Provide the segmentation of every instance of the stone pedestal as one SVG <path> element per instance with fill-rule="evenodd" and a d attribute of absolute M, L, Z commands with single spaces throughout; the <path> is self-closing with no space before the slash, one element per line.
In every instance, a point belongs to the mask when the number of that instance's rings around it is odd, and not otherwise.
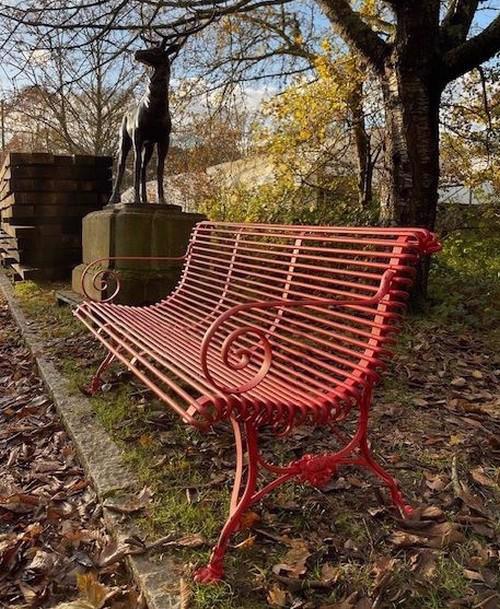
<path fill-rule="evenodd" d="M 83 219 L 82 235 L 83 247 L 83 263 L 73 270 L 72 285 L 75 292 L 82 293 L 81 282 L 82 273 L 87 264 L 101 258 L 124 257 L 159 257 L 163 256 L 178 257 L 185 254 L 190 235 L 195 224 L 205 219 L 204 215 L 183 212 L 179 206 L 151 204 L 143 205 L 124 204 L 113 206 L 107 206 L 103 210 L 91 213 Z M 116 285 L 112 278 L 108 275 L 108 288 L 101 294 L 91 285 L 95 271 L 111 269 L 117 272 L 120 280 L 120 292 L 112 302 L 122 304 L 139 305 L 155 303 L 166 297 L 178 283 L 183 262 L 135 260 L 117 260 L 103 263 L 87 274 L 85 281 L 87 292 L 96 300 L 106 299 L 114 290 Z"/>

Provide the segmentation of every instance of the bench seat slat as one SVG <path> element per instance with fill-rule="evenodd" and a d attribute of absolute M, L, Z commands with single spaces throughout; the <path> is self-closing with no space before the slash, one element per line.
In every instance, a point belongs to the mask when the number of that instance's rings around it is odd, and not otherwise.
<path fill-rule="evenodd" d="M 182 376 L 179 371 L 184 365 L 188 372 L 197 374 L 193 378 L 193 385 L 197 384 L 194 379 L 198 378 L 201 370 L 198 359 L 192 359 L 191 354 L 198 353 L 201 339 L 186 341 L 186 334 L 181 330 L 176 333 L 172 326 L 165 330 L 165 335 L 167 339 L 160 342 L 154 340 L 153 335 L 148 331 L 152 323 L 158 324 L 158 318 L 152 318 L 151 310 L 143 309 L 140 316 L 135 317 L 133 327 L 127 320 L 127 308 L 123 306 L 119 312 L 115 310 L 113 315 L 105 312 L 110 309 L 109 305 L 104 309 L 99 307 L 99 311 L 103 316 L 103 322 L 108 323 L 111 319 L 130 335 L 130 341 L 134 346 L 134 353 L 139 353 L 143 347 L 147 347 L 155 349 L 158 355 L 164 357 L 178 376 Z M 179 340 L 183 336 L 183 342 L 192 349 L 179 349 Z M 297 399 L 301 399 L 305 392 L 295 394 Z M 290 398 L 289 391 L 285 395 Z M 201 390 L 199 385 L 196 389 Z M 265 390 L 265 383 L 262 389 Z M 206 390 L 206 386 L 201 389 Z M 144 319 L 141 324 L 141 318 Z"/>
<path fill-rule="evenodd" d="M 154 390 L 156 383 L 162 396 L 168 387 L 169 402 L 190 423 L 205 425 L 241 409 L 268 412 L 259 420 L 275 423 L 279 412 L 289 421 L 296 406 L 298 419 L 324 421 L 338 417 L 339 411 L 350 407 L 359 399 L 364 387 L 376 379 L 391 342 L 414 274 L 416 261 L 433 243 L 431 234 L 423 229 L 317 227 L 203 222 L 194 229 L 189 253 L 178 288 L 167 298 L 154 306 L 139 308 L 108 304 L 82 304 L 76 313 L 99 338 L 120 346 L 124 363 L 148 378 L 148 384 Z M 263 331 L 272 345 L 273 359 L 270 370 L 258 385 L 239 395 L 222 393 L 204 376 L 200 356 L 204 336 L 219 317 L 240 304 L 284 298 L 289 301 L 307 299 L 360 300 L 359 304 L 340 307 L 311 303 L 302 308 L 251 309 L 242 311 L 229 318 L 212 341 L 206 359 L 216 382 L 222 386 L 246 385 L 258 372 L 262 355 L 254 332 Z M 248 350 L 255 359 L 240 369 L 231 369 L 220 357 L 228 336 L 246 326 L 247 332 L 237 337 L 232 348 Z M 390 294 L 380 305 L 362 304 L 378 292 L 383 273 L 390 268 L 395 274 Z"/>
<path fill-rule="evenodd" d="M 177 376 L 183 376 L 180 370 L 185 369 L 192 374 L 201 375 L 201 369 L 197 360 L 189 357 L 189 351 L 185 349 L 180 352 L 176 347 L 181 336 L 186 336 L 179 333 L 160 343 L 154 342 L 150 335 L 141 333 L 136 330 L 146 331 L 151 327 L 151 318 L 147 319 L 146 315 L 140 315 L 146 318 L 142 323 L 137 316 L 134 320 L 134 327 L 127 320 L 127 313 L 126 308 L 122 308 L 120 315 L 115 311 L 113 316 L 105 313 L 109 306 L 105 309 L 99 308 L 100 312 L 103 316 L 103 322 L 107 324 L 111 320 L 128 333 L 128 341 L 134 350 L 134 354 L 140 353 L 141 348 L 148 347 L 155 350 L 158 356 L 171 363 L 171 367 Z M 288 377 L 281 374 L 283 384 L 288 389 L 282 395 L 290 398 L 290 388 L 295 385 Z M 199 353 L 200 340 L 191 342 L 191 352 Z M 301 391 L 296 393 L 296 399 L 305 400 L 304 389 L 301 385 Z M 264 383 L 261 389 L 265 394 L 266 383 Z M 185 382 L 191 377 L 183 377 Z M 245 372 L 247 377 L 251 373 Z M 265 397 L 272 397 L 271 393 Z M 310 393 L 307 398 L 311 397 Z M 196 389 L 200 389 L 200 385 Z"/>

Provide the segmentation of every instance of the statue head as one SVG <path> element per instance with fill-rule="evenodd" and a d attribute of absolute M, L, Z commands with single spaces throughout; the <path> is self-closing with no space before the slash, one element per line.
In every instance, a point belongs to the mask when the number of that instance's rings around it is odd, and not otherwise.
<path fill-rule="evenodd" d="M 169 64 L 172 56 L 178 53 L 182 45 L 180 44 L 172 44 L 167 46 L 165 39 L 160 45 L 145 49 L 136 51 L 134 55 L 135 60 L 149 67 L 157 67 Z"/>

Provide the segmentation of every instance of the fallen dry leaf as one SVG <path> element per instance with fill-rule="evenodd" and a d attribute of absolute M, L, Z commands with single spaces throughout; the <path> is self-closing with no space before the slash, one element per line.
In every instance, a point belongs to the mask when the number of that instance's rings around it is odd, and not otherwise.
<path fill-rule="evenodd" d="M 390 535 L 389 538 L 390 543 L 398 547 L 410 547 L 416 545 L 422 545 L 422 541 L 420 537 L 403 531 L 396 531 Z"/>
<path fill-rule="evenodd" d="M 261 521 L 260 515 L 252 511 L 248 511 L 243 514 L 241 521 L 241 528 L 242 530 L 251 528 Z"/>
<path fill-rule="evenodd" d="M 445 547 L 464 541 L 466 536 L 462 533 L 458 524 L 450 522 L 445 522 L 441 523 L 437 523 L 426 529 L 424 533 L 426 537 L 432 538 L 425 543 L 430 547 Z"/>
<path fill-rule="evenodd" d="M 189 534 L 182 537 L 178 539 L 167 542 L 162 545 L 169 545 L 183 547 L 189 547 L 194 548 L 201 547 L 207 545 L 207 541 L 205 537 L 201 534 Z"/>
<path fill-rule="evenodd" d="M 482 415 L 486 415 L 491 418 L 495 420 L 500 420 L 500 399 L 495 399 L 495 400 L 486 402 L 478 403 L 471 403 L 466 400 L 460 400 L 457 405 L 464 413 L 476 413 Z"/>
<path fill-rule="evenodd" d="M 304 575 L 307 569 L 306 563 L 311 553 L 306 543 L 301 539 L 294 539 L 289 541 L 290 548 L 287 552 L 282 562 L 273 567 L 273 572 L 279 575 L 281 572 L 285 572 L 290 578 L 298 578 L 303 575 Z"/>
<path fill-rule="evenodd" d="M 287 603 L 287 592 L 277 584 L 273 584 L 269 589 L 267 595 L 267 600 L 270 606 L 277 607 L 286 607 Z"/>
<path fill-rule="evenodd" d="M 251 535 L 250 535 L 241 542 L 235 545 L 234 548 L 238 549 L 243 550 L 249 549 L 255 545 L 255 536 Z"/>
<path fill-rule="evenodd" d="M 483 486 L 495 489 L 499 489 L 499 486 L 494 480 L 490 478 L 484 473 L 484 469 L 479 466 L 470 470 L 471 475 L 474 481 Z"/>
<path fill-rule="evenodd" d="M 465 484 L 461 483 L 459 491 L 459 497 L 470 510 L 487 518 L 489 517 L 488 512 L 484 505 L 484 501 L 477 495 L 473 494 L 470 490 Z"/>
<path fill-rule="evenodd" d="M 19 582 L 19 587 L 24 598 L 27 603 L 31 606 L 35 605 L 39 601 L 38 596 L 38 590 L 30 586 L 23 582 Z"/>
<path fill-rule="evenodd" d="M 144 487 L 136 497 L 131 497 L 123 503 L 113 502 L 105 502 L 104 505 L 109 510 L 123 514 L 132 514 L 144 510 L 147 506 L 151 504 L 153 493 L 148 487 Z"/>
<path fill-rule="evenodd" d="M 424 471 L 424 475 L 426 479 L 426 486 L 430 489 L 436 491 L 441 491 L 449 484 L 449 479 L 443 476 L 438 474 L 434 475 Z"/>
<path fill-rule="evenodd" d="M 412 569 L 416 576 L 421 578 L 425 580 L 432 578 L 436 571 L 436 556 L 434 552 L 430 550 L 424 549 L 418 553 L 415 557 L 415 562 Z"/>
<path fill-rule="evenodd" d="M 188 581 L 182 576 L 179 583 L 179 609 L 189 609 L 191 605 L 192 601 L 192 590 L 190 585 Z"/>
<path fill-rule="evenodd" d="M 375 590 L 379 591 L 387 585 L 392 577 L 397 561 L 396 559 L 385 556 L 377 558 L 373 565 L 371 571 L 374 576 L 373 586 Z"/>
<path fill-rule="evenodd" d="M 471 581 L 484 582 L 484 579 L 480 572 L 468 569 L 464 569 L 463 572 L 465 577 Z"/>
<path fill-rule="evenodd" d="M 342 574 L 342 569 L 338 566 L 334 565 L 330 563 L 324 563 L 321 567 L 321 576 L 320 581 L 325 584 L 332 584 L 338 581 Z"/>
<path fill-rule="evenodd" d="M 437 506 L 427 506 L 421 510 L 420 515 L 421 518 L 424 519 L 438 520 L 444 517 L 444 513 L 442 509 Z"/>
<path fill-rule="evenodd" d="M 449 439 L 449 444 L 452 446 L 456 446 L 461 444 L 464 440 L 464 435 L 460 433 L 456 433 L 458 434 L 452 434 Z"/>
<path fill-rule="evenodd" d="M 95 563 L 101 568 L 106 567 L 121 560 L 129 554 L 135 552 L 136 548 L 131 549 L 131 547 L 126 542 L 118 542 L 114 539 L 112 539 L 103 547 L 101 552 Z"/>
<path fill-rule="evenodd" d="M 16 513 L 25 513 L 33 511 L 40 503 L 40 498 L 36 496 L 24 493 L 20 493 L 5 497 L 0 497 L 0 507 Z"/>
<path fill-rule="evenodd" d="M 489 591 L 482 594 L 479 602 L 475 605 L 474 609 L 497 609 L 500 605 L 500 596 L 494 592 Z"/>
<path fill-rule="evenodd" d="M 101 609 L 104 605 L 106 603 L 107 597 L 110 591 L 107 587 L 100 583 L 94 573 L 91 572 L 86 574 L 76 576 L 77 586 L 84 600 L 88 602 L 93 609 Z"/>
<path fill-rule="evenodd" d="M 57 605 L 54 609 L 94 609 L 94 606 L 89 602 L 85 600 L 79 599 L 74 601 L 69 602 L 65 602 Z"/>
<path fill-rule="evenodd" d="M 56 563 L 56 558 L 55 554 L 46 552 L 45 550 L 38 549 L 32 559 L 27 568 L 33 571 L 37 571 L 44 574 L 49 574 L 53 568 Z"/>

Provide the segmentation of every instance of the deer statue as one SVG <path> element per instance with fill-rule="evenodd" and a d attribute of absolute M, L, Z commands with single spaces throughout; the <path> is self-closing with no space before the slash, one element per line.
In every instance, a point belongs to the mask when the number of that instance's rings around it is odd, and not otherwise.
<path fill-rule="evenodd" d="M 120 203 L 120 188 L 129 151 L 133 146 L 135 155 L 134 172 L 134 204 L 147 204 L 146 177 L 148 164 L 152 156 L 156 144 L 157 148 L 157 178 L 158 204 L 165 204 L 164 187 L 163 181 L 165 161 L 169 148 L 172 123 L 169 108 L 169 93 L 170 71 L 172 56 L 176 56 L 183 44 L 177 43 L 168 45 L 165 37 L 160 45 L 137 51 L 134 56 L 135 60 L 149 67 L 151 74 L 146 92 L 137 106 L 126 113 L 121 124 L 119 136 L 119 147 L 118 168 L 109 204 Z"/>

